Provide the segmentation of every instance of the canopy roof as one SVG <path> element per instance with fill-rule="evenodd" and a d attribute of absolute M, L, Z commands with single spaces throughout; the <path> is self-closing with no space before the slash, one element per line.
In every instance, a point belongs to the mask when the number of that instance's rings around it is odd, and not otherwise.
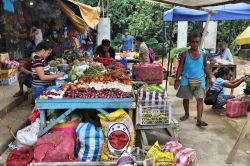
<path fill-rule="evenodd" d="M 250 4 L 244 3 L 238 3 L 236 4 L 230 4 L 204 8 L 204 9 L 208 9 L 214 11 L 216 12 L 212 14 L 211 19 L 212 21 L 225 20 L 250 20 Z M 165 22 L 168 21 L 206 21 L 208 16 L 208 12 L 192 9 L 181 7 L 176 7 L 172 9 L 165 12 L 164 13 L 163 19 Z"/>
<path fill-rule="evenodd" d="M 208 6 L 220 5 L 221 4 L 234 3 L 246 1 L 244 2 L 248 1 L 249 3 L 249 0 L 150 0 L 153 1 L 158 2 L 171 4 L 187 7 L 192 8 L 196 8 Z"/>
<path fill-rule="evenodd" d="M 250 44 L 250 26 L 240 34 L 236 39 L 236 43 L 239 45 Z"/>

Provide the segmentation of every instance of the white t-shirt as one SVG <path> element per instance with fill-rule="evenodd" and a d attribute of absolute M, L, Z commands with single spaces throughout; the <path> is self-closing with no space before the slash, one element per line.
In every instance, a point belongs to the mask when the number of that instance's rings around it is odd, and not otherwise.
<path fill-rule="evenodd" d="M 231 53 L 229 48 L 226 48 L 223 52 L 221 56 L 223 58 L 221 59 L 227 60 L 233 63 L 234 63 L 232 54 Z"/>
<path fill-rule="evenodd" d="M 38 33 L 39 34 L 35 35 L 35 37 L 34 41 L 36 46 L 42 41 L 43 41 L 43 35 L 41 29 L 37 29 Z"/>

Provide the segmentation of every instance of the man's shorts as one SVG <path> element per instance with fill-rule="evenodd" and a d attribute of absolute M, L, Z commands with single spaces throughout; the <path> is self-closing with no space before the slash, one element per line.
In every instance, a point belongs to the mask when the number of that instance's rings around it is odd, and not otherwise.
<path fill-rule="evenodd" d="M 188 86 L 180 86 L 179 90 L 178 91 L 176 96 L 179 98 L 188 99 L 188 100 L 193 98 L 193 96 L 197 99 L 204 99 L 205 97 L 205 88 L 199 87 L 195 87 L 197 88 L 192 89 Z"/>
<path fill-rule="evenodd" d="M 32 78 L 29 76 L 25 74 L 24 73 L 23 78 L 24 84 L 29 88 L 33 87 L 32 86 Z"/>

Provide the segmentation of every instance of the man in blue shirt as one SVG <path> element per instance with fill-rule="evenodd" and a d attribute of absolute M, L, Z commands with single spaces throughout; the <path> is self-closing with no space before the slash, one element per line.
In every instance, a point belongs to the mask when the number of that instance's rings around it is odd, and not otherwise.
<path fill-rule="evenodd" d="M 124 32 L 124 36 L 122 37 L 122 41 L 121 50 L 119 51 L 124 52 L 130 52 L 134 50 L 134 43 L 133 45 L 134 40 L 133 36 L 129 35 L 129 33 L 128 29 L 125 29 Z"/>

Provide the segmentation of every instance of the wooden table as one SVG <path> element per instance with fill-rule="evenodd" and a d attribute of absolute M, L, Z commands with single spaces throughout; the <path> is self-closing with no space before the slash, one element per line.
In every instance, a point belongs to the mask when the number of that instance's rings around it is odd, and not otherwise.
<path fill-rule="evenodd" d="M 237 74 L 236 76 L 236 70 L 237 68 L 236 67 L 238 66 L 234 65 L 230 65 L 216 64 L 210 64 L 210 68 L 212 72 L 213 75 L 218 72 L 219 69 L 223 67 L 225 67 L 229 68 L 232 75 L 232 79 L 231 77 L 232 80 L 236 78 Z M 231 89 L 231 95 L 233 95 L 233 91 L 235 90 Z"/>

